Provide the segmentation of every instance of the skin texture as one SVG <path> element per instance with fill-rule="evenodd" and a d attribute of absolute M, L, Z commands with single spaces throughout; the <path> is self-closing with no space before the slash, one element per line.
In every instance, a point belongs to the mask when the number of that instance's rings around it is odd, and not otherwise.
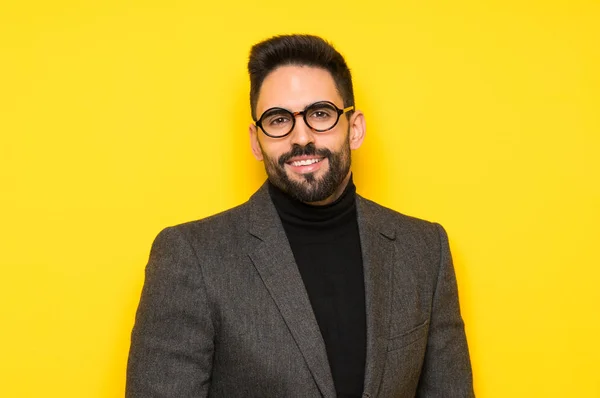
<path fill-rule="evenodd" d="M 305 202 L 314 205 L 323 205 L 333 202 L 341 195 L 350 178 L 350 150 L 357 150 L 364 140 L 366 128 L 364 114 L 357 109 L 349 119 L 343 114 L 334 128 L 326 132 L 316 133 L 307 126 L 301 116 L 297 117 L 294 129 L 288 136 L 281 138 L 272 138 L 267 136 L 252 123 L 249 127 L 251 150 L 256 159 L 265 162 L 265 169 L 270 181 L 281 189 L 291 194 L 289 186 L 284 183 L 287 179 L 302 195 L 293 195 Z M 274 107 L 279 107 L 298 112 L 313 103 L 326 100 L 332 102 L 340 109 L 344 107 L 342 99 L 336 88 L 333 78 L 329 72 L 320 68 L 304 66 L 283 66 L 276 69 L 265 78 L 260 91 L 256 111 L 258 116 L 268 109 Z M 293 166 L 292 161 L 318 159 L 319 162 L 305 166 Z"/>

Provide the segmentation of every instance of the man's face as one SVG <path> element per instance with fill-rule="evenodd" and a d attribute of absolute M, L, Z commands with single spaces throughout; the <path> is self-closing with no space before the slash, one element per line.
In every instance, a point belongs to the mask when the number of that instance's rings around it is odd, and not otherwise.
<path fill-rule="evenodd" d="M 356 132 L 352 122 L 359 116 L 364 134 L 364 121 L 361 112 L 357 112 L 349 119 L 343 114 L 334 128 L 325 132 L 315 132 L 308 127 L 301 116 L 297 116 L 294 129 L 290 134 L 282 138 L 273 138 L 267 136 L 253 125 L 250 126 L 251 147 L 256 158 L 265 162 L 265 169 L 271 183 L 290 195 L 303 202 L 318 204 L 330 203 L 339 197 L 349 179 L 351 159 L 350 150 L 358 147 L 362 141 L 362 133 L 359 140 L 354 139 Z M 265 78 L 260 91 L 256 109 L 257 118 L 270 108 L 279 107 L 295 112 L 303 110 L 308 105 L 321 101 L 330 101 L 341 109 L 344 105 L 330 73 L 323 69 L 304 66 L 283 66 L 273 71 Z"/>

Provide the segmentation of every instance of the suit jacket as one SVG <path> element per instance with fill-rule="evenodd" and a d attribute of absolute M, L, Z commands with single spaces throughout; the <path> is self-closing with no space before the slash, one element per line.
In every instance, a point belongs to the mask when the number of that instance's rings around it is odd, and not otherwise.
<path fill-rule="evenodd" d="M 152 248 L 132 336 L 127 372 L 126 397 L 317 397 L 334 398 L 336 394 L 323 340 L 281 222 L 265 184 L 245 204 L 209 218 L 165 229 L 157 237 Z M 376 204 L 357 195 L 357 211 L 364 270 L 367 326 L 367 353 L 363 397 L 472 397 L 473 393 L 469 355 L 457 295 L 457 288 L 446 234 L 442 226 L 406 216 Z"/>

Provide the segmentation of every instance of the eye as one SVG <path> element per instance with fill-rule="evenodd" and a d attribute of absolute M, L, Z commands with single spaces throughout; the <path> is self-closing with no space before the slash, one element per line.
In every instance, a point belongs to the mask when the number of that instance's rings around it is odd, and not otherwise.
<path fill-rule="evenodd" d="M 273 126 L 274 127 L 289 123 L 290 119 L 286 116 L 278 115 L 279 116 L 274 116 L 268 119 L 267 122 L 269 126 Z"/>
<path fill-rule="evenodd" d="M 329 112 L 325 110 L 315 110 L 311 115 L 311 117 L 320 119 L 329 117 L 331 116 L 330 112 Z"/>
<path fill-rule="evenodd" d="M 288 126 L 291 122 L 292 115 L 290 113 L 283 109 L 278 108 L 274 108 L 266 112 L 262 118 L 262 122 L 263 126 L 271 127 L 272 128 L 276 128 Z"/>
<path fill-rule="evenodd" d="M 308 112 L 308 116 L 311 120 L 320 121 L 330 120 L 338 115 L 337 114 L 336 109 L 331 106 L 330 104 L 326 103 L 320 103 L 313 106 L 309 108 Z"/>

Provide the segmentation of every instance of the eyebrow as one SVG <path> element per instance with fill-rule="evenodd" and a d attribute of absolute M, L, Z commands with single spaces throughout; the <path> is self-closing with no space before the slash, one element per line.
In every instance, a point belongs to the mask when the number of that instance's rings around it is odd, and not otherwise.
<path fill-rule="evenodd" d="M 272 107 L 267 109 L 261 114 L 264 114 L 271 111 L 279 111 L 277 110 L 293 113 L 293 112 L 288 110 L 288 109 L 281 107 Z"/>
<path fill-rule="evenodd" d="M 276 108 L 285 110 L 291 113 L 304 111 L 308 108 L 315 104 L 325 102 L 329 102 L 337 106 L 334 101 L 330 100 L 321 99 L 310 103 L 304 107 L 301 111 L 294 111 L 289 109 L 289 108 L 282 106 L 275 106 L 267 108 L 266 110 L 259 114 L 262 115 L 266 113 L 266 112 Z"/>

